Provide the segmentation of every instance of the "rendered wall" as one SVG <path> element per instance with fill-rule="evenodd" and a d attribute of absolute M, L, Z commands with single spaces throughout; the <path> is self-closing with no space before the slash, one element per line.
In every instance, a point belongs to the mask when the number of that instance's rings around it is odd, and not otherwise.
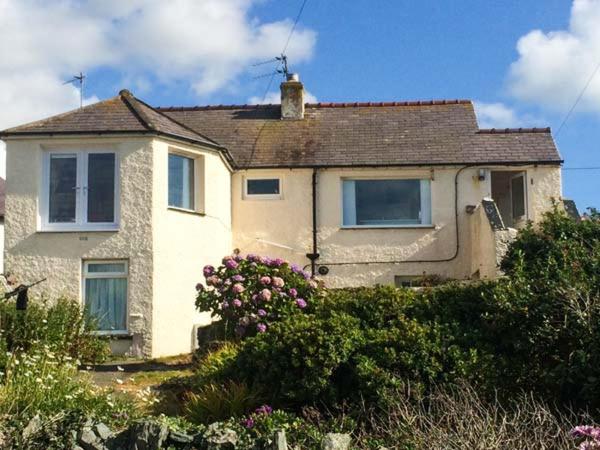
<path fill-rule="evenodd" d="M 460 167 L 436 167 L 432 172 L 429 168 L 417 169 L 329 169 L 318 171 L 318 236 L 320 258 L 317 262 L 329 266 L 331 272 L 323 278 L 329 287 L 392 284 L 396 275 L 417 276 L 425 274 L 434 274 L 452 278 L 494 277 L 496 264 L 494 236 L 488 223 L 473 224 L 473 217 L 465 212 L 467 205 L 478 206 L 482 198 L 491 196 L 490 174 L 482 181 L 478 178 L 480 167 L 466 168 L 458 176 L 459 251 L 456 257 L 450 261 L 430 262 L 405 262 L 374 264 L 362 264 L 372 261 L 439 260 L 452 258 L 456 253 L 456 237 L 454 195 L 455 177 Z M 236 173 L 233 178 L 233 216 L 234 246 L 239 247 L 243 253 L 252 252 L 286 258 L 303 266 L 310 263 L 304 255 L 312 249 L 311 170 L 252 170 Z M 342 228 L 341 191 L 342 178 L 376 178 L 394 177 L 405 178 L 431 178 L 432 206 L 432 228 Z M 552 206 L 552 198 L 561 198 L 560 171 L 558 167 L 532 167 L 518 168 L 528 172 L 528 196 L 529 218 L 535 221 Z M 282 200 L 248 200 L 243 198 L 242 184 L 245 176 L 282 176 L 283 184 Z M 501 166 L 492 170 L 503 170 Z M 506 166 L 505 170 L 516 170 Z"/>
<path fill-rule="evenodd" d="M 191 352 L 195 345 L 195 326 L 211 323 L 210 313 L 199 314 L 195 308 L 196 283 L 203 281 L 202 269 L 205 264 L 219 265 L 223 256 L 232 253 L 231 222 L 231 175 L 219 155 L 209 149 L 205 150 L 155 139 L 153 146 L 155 165 L 153 175 L 154 193 L 152 207 L 154 222 L 152 238 L 154 251 L 154 277 L 153 339 L 152 352 L 153 357 Z M 204 180 L 196 191 L 204 198 L 204 215 L 168 208 L 168 157 L 169 151 L 175 151 L 196 159 L 198 165 L 203 162 Z"/>
<path fill-rule="evenodd" d="M 82 266 L 83 259 L 126 259 L 129 263 L 128 303 L 128 328 L 134 339 L 118 343 L 123 347 L 133 343 L 134 348 L 129 350 L 137 355 L 151 356 L 153 251 L 152 246 L 151 186 L 153 153 L 150 139 L 113 139 L 109 138 L 87 139 L 82 138 L 64 139 L 40 140 L 10 140 L 7 144 L 7 168 L 5 228 L 5 270 L 15 275 L 19 282 L 27 283 L 46 277 L 47 281 L 35 288 L 33 293 L 46 296 L 51 299 L 63 296 L 81 300 Z M 95 147 L 115 149 L 120 163 L 120 226 L 117 232 L 38 232 L 38 199 L 41 187 L 42 161 L 43 148 L 71 148 L 75 150 Z"/>

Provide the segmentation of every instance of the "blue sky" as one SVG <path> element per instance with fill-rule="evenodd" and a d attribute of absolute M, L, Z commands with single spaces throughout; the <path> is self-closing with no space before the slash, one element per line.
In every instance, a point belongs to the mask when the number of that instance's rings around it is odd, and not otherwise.
<path fill-rule="evenodd" d="M 309 0 L 288 50 L 292 70 L 299 72 L 309 93 L 320 101 L 384 101 L 423 99 L 466 98 L 475 100 L 483 126 L 551 126 L 555 132 L 600 60 L 600 0 L 458 0 L 450 1 L 428 0 Z M 153 105 L 188 105 L 214 103 L 245 103 L 262 98 L 269 78 L 253 78 L 274 68 L 270 64 L 252 68 L 252 64 L 276 55 L 283 46 L 302 0 L 173 0 L 168 8 L 157 0 L 74 0 L 68 1 L 0 0 L 0 26 L 14 37 L 0 47 L 0 128 L 75 107 L 78 95 L 73 87 L 59 84 L 71 74 L 83 69 L 88 74 L 87 102 L 114 96 L 124 86 Z M 598 126 L 600 122 L 600 76 L 598 72 L 556 140 L 567 167 L 600 167 Z M 581 210 L 587 206 L 600 207 L 600 170 L 567 170 L 563 172 L 564 196 L 575 199 Z M 276 98 L 279 78 L 275 80 L 266 99 Z M 34 26 L 21 27 L 18 20 L 25 20 Z M 5 94 L 12 89 L 20 95 Z"/>

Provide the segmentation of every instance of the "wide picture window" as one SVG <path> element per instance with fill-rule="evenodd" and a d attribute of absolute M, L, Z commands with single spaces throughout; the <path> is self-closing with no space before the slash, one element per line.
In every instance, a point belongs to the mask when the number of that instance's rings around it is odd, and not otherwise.
<path fill-rule="evenodd" d="M 414 179 L 358 179 L 354 180 L 343 180 L 343 225 L 351 227 L 387 227 L 422 226 L 431 224 L 431 203 L 430 180 Z"/>
<path fill-rule="evenodd" d="M 114 152 L 77 151 L 79 152 L 53 152 L 46 154 L 45 165 L 44 184 L 45 190 L 42 205 L 42 219 L 44 228 L 50 230 L 89 229 L 115 229 L 117 224 L 117 160 Z"/>

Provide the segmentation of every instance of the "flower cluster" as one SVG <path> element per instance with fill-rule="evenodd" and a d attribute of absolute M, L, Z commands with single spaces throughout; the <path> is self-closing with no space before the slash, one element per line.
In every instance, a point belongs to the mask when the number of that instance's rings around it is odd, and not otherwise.
<path fill-rule="evenodd" d="M 273 408 L 268 405 L 263 405 L 256 409 L 254 413 L 242 420 L 242 423 L 244 427 L 249 429 L 254 427 L 256 423 L 257 418 L 261 416 L 270 416 L 273 412 Z"/>
<path fill-rule="evenodd" d="M 202 312 L 210 311 L 213 316 L 219 316 L 234 327 L 236 334 L 240 337 L 266 332 L 270 324 L 288 315 L 300 312 L 309 306 L 310 298 L 315 294 L 318 284 L 302 269 L 279 258 L 274 259 L 250 254 L 245 257 L 238 255 L 223 257 L 222 265 L 217 268 L 209 265 L 204 267 L 203 272 L 205 283 L 198 283 L 196 287 L 197 293 L 196 306 Z"/>

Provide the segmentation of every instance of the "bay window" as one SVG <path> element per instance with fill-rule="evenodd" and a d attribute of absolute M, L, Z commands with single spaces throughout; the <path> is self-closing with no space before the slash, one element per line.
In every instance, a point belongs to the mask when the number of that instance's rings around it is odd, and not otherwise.
<path fill-rule="evenodd" d="M 82 150 L 80 151 L 51 151 L 44 154 L 42 195 L 40 205 L 40 212 L 42 229 L 48 231 L 91 230 L 109 230 L 117 228 L 117 207 L 118 167 L 116 153 L 96 150 Z"/>
<path fill-rule="evenodd" d="M 424 226 L 431 225 L 431 203 L 430 180 L 426 179 L 346 179 L 342 181 L 343 199 L 343 226 L 352 227 L 385 227 Z"/>

